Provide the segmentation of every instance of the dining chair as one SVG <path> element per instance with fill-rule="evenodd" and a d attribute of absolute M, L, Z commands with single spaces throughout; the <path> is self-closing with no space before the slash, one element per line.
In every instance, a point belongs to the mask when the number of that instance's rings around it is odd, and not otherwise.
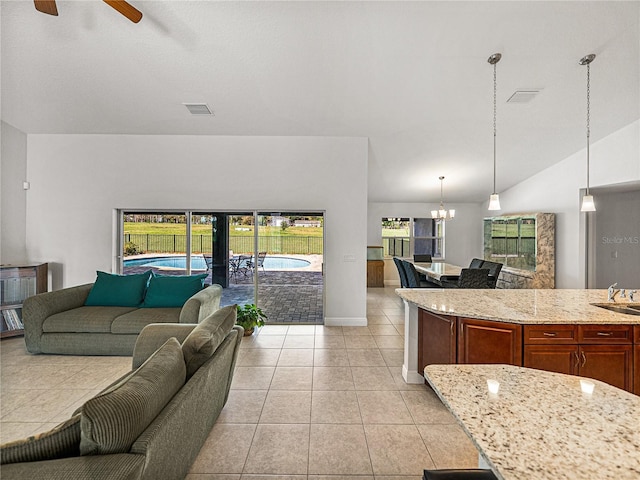
<path fill-rule="evenodd" d="M 443 288 L 484 289 L 490 288 L 488 285 L 488 279 L 489 269 L 482 268 L 480 269 L 463 268 L 458 279 L 457 283 L 449 282 L 443 282 Z"/>
<path fill-rule="evenodd" d="M 488 261 L 484 261 L 482 268 L 488 268 L 489 270 L 488 278 L 487 282 L 488 284 L 488 288 L 496 288 L 498 278 L 502 268 L 503 264 L 501 263 Z"/>
<path fill-rule="evenodd" d="M 408 288 L 439 288 L 439 286 L 431 282 L 425 281 L 421 281 L 420 276 L 413 264 L 405 260 L 401 260 L 402 265 L 404 268 L 407 278 L 407 282 Z"/>
<path fill-rule="evenodd" d="M 484 261 L 483 259 L 475 258 L 474 257 L 470 263 L 468 268 L 474 269 L 475 268 L 482 268 Z"/>
<path fill-rule="evenodd" d="M 407 276 L 403 266 L 400 259 L 396 257 L 392 257 L 397 269 L 400 279 L 401 288 L 407 288 L 408 283 L 407 280 Z"/>

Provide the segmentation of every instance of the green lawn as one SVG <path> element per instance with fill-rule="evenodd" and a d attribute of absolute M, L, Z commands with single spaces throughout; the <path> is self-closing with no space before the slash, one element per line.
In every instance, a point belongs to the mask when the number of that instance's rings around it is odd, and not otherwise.
<path fill-rule="evenodd" d="M 157 223 L 132 222 L 124 222 L 124 234 L 182 235 L 186 234 L 186 224 Z M 264 236 L 293 236 L 316 237 L 322 237 L 323 233 L 323 228 L 313 227 L 288 227 L 284 231 L 279 227 L 259 227 L 259 235 Z M 230 236 L 254 236 L 253 226 L 245 225 L 231 225 L 230 230 Z M 192 227 L 192 232 L 197 235 L 205 235 L 211 233 L 211 225 L 204 225 L 194 224 Z"/>

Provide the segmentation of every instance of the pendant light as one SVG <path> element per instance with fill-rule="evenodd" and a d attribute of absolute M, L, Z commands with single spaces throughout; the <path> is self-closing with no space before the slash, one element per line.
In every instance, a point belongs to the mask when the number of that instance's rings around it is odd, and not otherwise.
<path fill-rule="evenodd" d="M 493 96 L 493 193 L 491 194 L 489 203 L 488 210 L 493 211 L 501 209 L 500 205 L 499 196 L 496 191 L 496 115 L 497 109 L 496 94 L 497 90 L 496 73 L 496 64 L 501 60 L 501 53 L 495 53 L 488 58 L 488 63 L 493 65 L 493 83 L 494 87 Z"/>
<path fill-rule="evenodd" d="M 444 176 L 440 176 L 439 178 L 441 185 L 441 196 L 440 205 L 438 210 L 432 210 L 431 213 L 432 219 L 441 219 L 445 220 L 450 219 L 455 217 L 455 209 L 447 210 L 445 209 L 443 201 L 443 184 Z"/>
<path fill-rule="evenodd" d="M 581 212 L 587 212 L 596 211 L 595 205 L 593 197 L 590 193 L 589 186 L 590 154 L 589 156 L 590 140 L 590 65 L 597 55 L 594 54 L 589 54 L 581 59 L 579 62 L 580 65 L 587 65 L 587 107 L 586 136 L 587 140 L 586 155 L 587 183 L 586 192 L 582 199 Z"/>

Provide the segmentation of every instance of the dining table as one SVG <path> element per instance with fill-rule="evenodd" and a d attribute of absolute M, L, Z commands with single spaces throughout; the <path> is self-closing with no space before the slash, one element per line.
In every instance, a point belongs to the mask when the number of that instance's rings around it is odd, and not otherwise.
<path fill-rule="evenodd" d="M 454 283 L 457 282 L 463 267 L 443 262 L 412 262 L 417 272 L 426 276 L 428 281 L 440 285 L 444 282 L 450 282 Z"/>
<path fill-rule="evenodd" d="M 559 480 L 563 479 L 636 480 L 640 478 L 640 397 L 597 380 L 509 365 L 434 364 L 424 368 L 424 377 L 444 404 L 452 413 L 479 451 L 479 467 L 491 469 L 499 480 Z"/>

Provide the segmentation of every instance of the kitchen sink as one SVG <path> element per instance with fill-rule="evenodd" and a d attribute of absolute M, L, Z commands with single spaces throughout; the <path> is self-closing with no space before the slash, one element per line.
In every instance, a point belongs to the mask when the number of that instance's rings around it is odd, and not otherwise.
<path fill-rule="evenodd" d="M 612 311 L 618 313 L 630 315 L 640 315 L 640 304 L 624 304 L 604 303 L 595 304 L 595 303 L 591 305 Z"/>

